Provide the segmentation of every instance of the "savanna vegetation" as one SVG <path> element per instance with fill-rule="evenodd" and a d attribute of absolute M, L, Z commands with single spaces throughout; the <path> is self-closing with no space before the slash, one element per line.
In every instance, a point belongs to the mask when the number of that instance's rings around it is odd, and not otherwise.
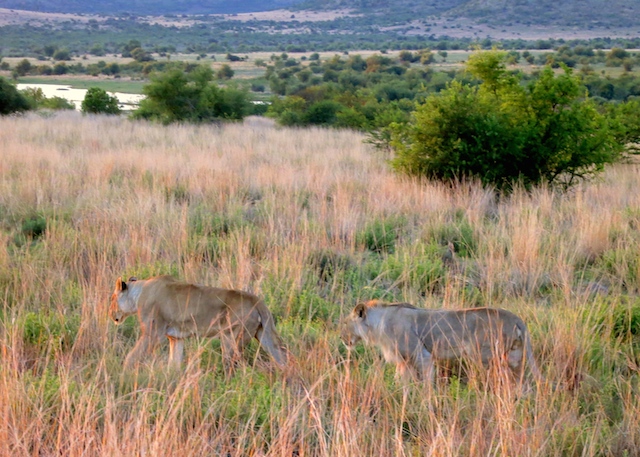
<path fill-rule="evenodd" d="M 210 122 L 224 120 L 241 120 L 252 111 L 247 92 L 233 87 L 222 88 L 212 81 L 215 75 L 210 67 L 202 65 L 195 67 L 193 71 L 186 73 L 178 68 L 159 73 L 153 74 L 150 83 L 144 87 L 143 91 L 146 96 L 133 114 L 133 118 L 159 121 L 166 124 L 174 122 Z"/>
<path fill-rule="evenodd" d="M 579 180 L 589 178 L 602 171 L 603 167 L 621 159 L 629 143 L 639 143 L 640 137 L 627 138 L 630 133 L 637 130 L 637 125 L 627 129 L 628 119 L 600 114 L 596 105 L 587 95 L 579 78 L 568 69 L 556 76 L 549 65 L 527 87 L 521 84 L 521 75 L 506 71 L 505 53 L 485 52 L 471 55 L 467 66 L 469 73 L 481 81 L 478 86 L 464 85 L 457 80 L 440 94 L 428 96 L 424 103 L 418 105 L 409 123 L 403 125 L 395 124 L 390 126 L 394 130 L 391 142 L 395 153 L 393 167 L 408 174 L 449 181 L 458 179 L 475 178 L 499 188 L 511 188 L 516 182 L 528 188 L 543 183 L 569 188 Z"/>
<path fill-rule="evenodd" d="M 118 106 L 118 101 L 116 97 L 108 94 L 105 90 L 95 87 L 88 89 L 84 99 L 81 104 L 81 108 L 84 113 L 91 114 L 108 114 L 115 115 L 120 113 L 120 110 Z"/>
<path fill-rule="evenodd" d="M 400 176 L 390 171 L 385 153 L 363 142 L 363 134 L 347 130 L 275 128 L 265 119 L 248 118 L 244 124 L 167 126 L 115 117 L 91 117 L 65 111 L 53 116 L 0 117 L 0 176 L 0 455 L 437 455 L 636 456 L 640 447 L 640 257 L 638 167 L 634 162 L 609 166 L 598 181 L 582 184 L 565 194 L 544 186 L 500 196 L 472 180 L 452 186 Z M 372 298 L 408 301 L 423 307 L 497 306 L 514 311 L 529 324 L 536 357 L 547 380 L 522 397 L 498 368 L 443 376 L 433 391 L 418 383 L 400 384 L 375 350 L 361 347 L 349 355 L 338 339 L 337 322 L 356 302 Z M 107 318 L 108 299 L 117 276 L 146 276 L 164 273 L 199 283 L 249 290 L 263 297 L 277 319 L 277 328 L 296 361 L 281 373 L 253 345 L 234 374 L 225 379 L 218 344 L 209 340 L 190 340 L 183 374 L 165 371 L 165 357 L 151 358 L 136 371 L 123 373 L 122 360 L 137 338 L 138 326 L 133 318 L 117 328 Z"/>
<path fill-rule="evenodd" d="M 480 51 L 470 54 L 465 64 L 448 71 L 433 69 L 436 59 L 447 60 L 447 52 L 425 49 L 415 52 L 403 51 L 391 57 L 383 54 L 338 56 L 321 59 L 317 52 L 299 60 L 285 53 L 271 55 L 268 61 L 255 59 L 256 68 L 267 67 L 263 78 L 229 82 L 235 72 L 225 63 L 215 73 L 210 64 L 163 61 L 150 73 L 150 82 L 142 88 L 146 97 L 133 114 L 133 118 L 155 120 L 166 124 L 174 122 L 214 122 L 243 119 L 247 115 L 264 113 L 286 126 L 317 125 L 368 131 L 368 142 L 394 151 L 393 165 L 399 171 L 413 175 L 447 180 L 479 177 L 483 183 L 510 190 L 516 182 L 528 187 L 542 182 L 567 188 L 602 171 L 604 165 L 623 159 L 627 152 L 635 152 L 640 138 L 640 105 L 638 101 L 638 78 L 627 72 L 617 79 L 602 77 L 584 69 L 592 61 L 603 61 L 609 66 L 631 65 L 639 57 L 618 47 L 603 53 L 565 47 L 552 54 L 544 53 L 534 56 L 528 52 Z M 85 112 L 118 113 L 117 101 L 101 88 L 90 88 L 82 107 Z M 269 103 L 250 103 L 249 82 L 252 94 L 273 93 Z M 581 72 L 572 72 L 568 59 L 575 55 L 584 55 Z M 518 64 L 521 58 L 529 61 L 530 56 L 543 65 L 529 68 Z M 244 61 L 245 57 L 227 53 L 226 60 L 231 63 Z M 56 107 L 52 101 L 42 100 L 30 106 Z M 131 42 L 128 48 L 134 55 L 139 49 L 139 43 Z M 39 98 L 29 93 L 32 102 Z M 24 58 L 25 69 L 31 64 Z"/>

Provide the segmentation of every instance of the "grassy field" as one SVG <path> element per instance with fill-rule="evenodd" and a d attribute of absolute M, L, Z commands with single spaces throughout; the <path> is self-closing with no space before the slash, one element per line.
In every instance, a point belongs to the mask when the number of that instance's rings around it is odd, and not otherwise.
<path fill-rule="evenodd" d="M 145 81 L 138 81 L 114 79 L 102 79 L 86 77 L 79 78 L 61 77 L 54 78 L 43 76 L 39 77 L 33 76 L 31 77 L 20 77 L 19 82 L 25 84 L 49 84 L 68 85 L 74 88 L 83 89 L 88 89 L 93 87 L 97 87 L 109 92 L 119 92 L 135 94 L 142 94 L 142 87 L 148 83 Z"/>
<path fill-rule="evenodd" d="M 640 455 L 640 298 L 640 177 L 637 165 L 625 164 L 608 169 L 601 180 L 564 195 L 545 188 L 501 198 L 471 182 L 454 188 L 401 178 L 389 172 L 385 155 L 363 143 L 361 134 L 347 131 L 280 129 L 259 118 L 224 126 L 163 126 L 65 112 L 54 116 L 0 117 L 0 374 L 0 455 L 131 456 L 141 455 L 320 456 L 636 456 Z M 486 305 L 506 308 L 519 314 L 529 324 L 536 358 L 547 380 L 522 397 L 499 369 L 440 379 L 434 390 L 419 383 L 401 384 L 374 349 L 360 347 L 350 356 L 338 338 L 337 323 L 360 299 L 405 300 L 426 308 L 450 308 Z M 138 336 L 138 325 L 133 317 L 117 328 L 107 318 L 108 299 L 118 276 L 166 274 L 190 281 L 249 290 L 263 297 L 275 316 L 279 333 L 295 360 L 282 373 L 252 343 L 241 366 L 228 378 L 224 375 L 217 341 L 193 340 L 188 343 L 183 373 L 166 372 L 166 348 L 133 372 L 123 372 L 122 362 Z M 445 255 L 447 242 L 456 246 L 452 262 Z"/>

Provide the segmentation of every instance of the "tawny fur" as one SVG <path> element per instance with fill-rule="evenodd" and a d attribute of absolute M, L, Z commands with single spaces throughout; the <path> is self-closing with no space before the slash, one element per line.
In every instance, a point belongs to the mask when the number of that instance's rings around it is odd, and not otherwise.
<path fill-rule="evenodd" d="M 272 315 L 262 300 L 250 293 L 241 291 L 180 282 L 169 276 L 158 276 L 143 280 L 130 279 L 127 283 L 118 278 L 111 300 L 109 315 L 117 325 L 130 315 L 137 314 L 141 329 L 140 338 L 125 360 L 125 367 L 131 368 L 167 337 L 170 344 L 169 365 L 176 367 L 181 365 L 184 345 L 183 339 L 191 336 L 220 338 L 225 368 L 229 371 L 240 357 L 242 350 L 254 337 L 281 367 L 286 363 L 286 356 L 276 332 Z"/>
<path fill-rule="evenodd" d="M 458 361 L 464 359 L 474 362 L 481 361 L 485 366 L 497 357 L 504 359 L 520 381 L 524 381 L 525 363 L 537 381 L 542 379 L 534 358 L 528 330 L 521 318 L 506 310 L 491 308 L 472 308 L 457 310 L 437 310 L 421 309 L 405 303 L 387 304 L 374 300 L 367 303 L 358 304 L 351 313 L 344 318 L 341 327 L 341 336 L 346 345 L 352 346 L 361 340 L 380 349 L 387 362 L 396 364 L 397 374 L 405 378 L 411 372 L 419 378 L 433 382 L 435 377 L 435 365 L 439 362 Z"/>

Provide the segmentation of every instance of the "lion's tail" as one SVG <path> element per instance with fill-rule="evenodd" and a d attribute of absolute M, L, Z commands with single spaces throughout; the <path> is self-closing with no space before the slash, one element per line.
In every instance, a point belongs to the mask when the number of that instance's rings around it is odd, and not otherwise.
<path fill-rule="evenodd" d="M 263 302 L 259 302 L 257 309 L 260 319 L 260 325 L 255 335 L 261 345 L 280 366 L 285 366 L 287 357 L 284 349 L 283 348 L 276 330 L 274 320 L 272 315 L 266 306 Z"/>

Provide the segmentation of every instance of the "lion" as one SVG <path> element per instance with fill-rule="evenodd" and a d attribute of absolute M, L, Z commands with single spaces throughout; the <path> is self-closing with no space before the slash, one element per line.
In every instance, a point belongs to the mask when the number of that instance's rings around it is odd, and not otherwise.
<path fill-rule="evenodd" d="M 165 337 L 169 340 L 169 367 L 179 367 L 182 361 L 185 337 L 220 337 L 225 371 L 229 374 L 234 364 L 240 357 L 243 349 L 254 337 L 281 368 L 286 364 L 286 355 L 276 331 L 272 315 L 263 301 L 251 293 L 235 290 L 218 288 L 181 282 L 170 276 L 157 276 L 142 280 L 131 277 L 127 283 L 118 277 L 111 299 L 109 315 L 116 324 L 120 324 L 129 316 L 137 313 L 141 328 L 141 336 L 126 358 L 124 366 L 130 368 L 155 349 Z"/>
<path fill-rule="evenodd" d="M 350 349 L 361 340 L 368 344 L 379 347 L 387 363 L 395 363 L 397 376 L 406 379 L 411 374 L 421 380 L 429 380 L 432 385 L 435 381 L 435 364 L 462 360 L 479 361 L 485 366 L 497 357 L 504 358 L 522 386 L 524 379 L 525 363 L 537 381 L 543 380 L 534 359 L 529 333 L 523 320 L 509 311 L 493 308 L 472 308 L 456 310 L 435 310 L 421 309 L 406 303 L 387 304 L 376 300 L 358 304 L 341 322 L 341 338 Z"/>

